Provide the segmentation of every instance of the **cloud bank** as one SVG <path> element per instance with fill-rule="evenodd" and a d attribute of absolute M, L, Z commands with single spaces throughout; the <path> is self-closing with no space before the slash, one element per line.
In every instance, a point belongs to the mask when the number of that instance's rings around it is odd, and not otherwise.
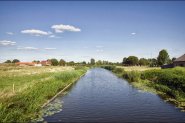
<path fill-rule="evenodd" d="M 56 48 L 45 48 L 45 50 L 56 50 Z"/>
<path fill-rule="evenodd" d="M 32 29 L 28 29 L 30 30 L 22 30 L 21 33 L 26 34 L 28 34 L 36 36 L 43 36 L 53 34 L 51 32 L 47 32 L 40 30 Z"/>
<path fill-rule="evenodd" d="M 19 47 L 16 49 L 21 50 L 38 50 L 38 48 L 32 47 Z"/>
<path fill-rule="evenodd" d="M 1 42 L 0 40 L 0 45 L 5 46 L 11 46 L 16 44 L 17 43 L 12 41 L 6 40 L 2 40 Z"/>
<path fill-rule="evenodd" d="M 61 33 L 65 31 L 78 32 L 82 31 L 81 30 L 80 28 L 75 27 L 71 25 L 65 25 L 62 24 L 58 25 L 53 25 L 51 28 L 55 30 L 56 33 Z"/>
<path fill-rule="evenodd" d="M 11 35 L 15 34 L 12 32 L 6 32 L 6 34 Z"/>

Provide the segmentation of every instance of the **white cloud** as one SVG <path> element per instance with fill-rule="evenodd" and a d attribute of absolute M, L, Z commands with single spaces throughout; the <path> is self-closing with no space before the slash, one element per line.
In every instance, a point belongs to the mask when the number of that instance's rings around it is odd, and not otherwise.
<path fill-rule="evenodd" d="M 131 35 L 136 35 L 136 33 L 134 32 L 132 32 Z"/>
<path fill-rule="evenodd" d="M 1 42 L 0 40 L 0 45 L 5 46 L 9 46 L 10 45 L 11 46 L 16 44 L 17 43 L 12 41 L 6 40 L 2 40 Z"/>
<path fill-rule="evenodd" d="M 11 35 L 15 34 L 12 32 L 6 32 L 6 34 Z"/>
<path fill-rule="evenodd" d="M 46 32 L 41 30 L 31 29 L 29 30 L 22 30 L 21 33 L 26 34 L 28 34 L 36 36 L 49 35 L 53 34 L 51 33 L 53 32 Z"/>
<path fill-rule="evenodd" d="M 56 48 L 45 48 L 45 50 L 56 50 Z"/>
<path fill-rule="evenodd" d="M 105 46 L 97 45 L 96 48 L 103 48 Z"/>
<path fill-rule="evenodd" d="M 16 49 L 21 50 L 38 50 L 38 48 L 32 47 L 19 47 Z"/>
<path fill-rule="evenodd" d="M 71 25 L 65 25 L 62 24 L 58 25 L 53 25 L 51 28 L 55 30 L 56 33 L 61 33 L 65 31 L 78 32 L 82 31 L 81 30 L 80 28 L 75 27 Z"/>
<path fill-rule="evenodd" d="M 49 38 L 61 38 L 61 37 L 54 35 L 50 35 Z"/>

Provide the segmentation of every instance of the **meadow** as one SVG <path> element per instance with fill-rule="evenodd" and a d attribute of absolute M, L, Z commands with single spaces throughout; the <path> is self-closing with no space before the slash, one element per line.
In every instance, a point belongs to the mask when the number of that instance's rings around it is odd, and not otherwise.
<path fill-rule="evenodd" d="M 30 67 L 10 66 L 12 65 L 7 66 L 1 65 L 0 68 L 0 112 L 0 122 L 25 122 L 39 117 L 41 112 L 40 111 L 43 104 L 45 103 L 61 90 L 67 86 L 69 84 L 77 80 L 82 75 L 87 71 L 87 68 L 83 67 L 63 67 L 59 66 L 53 67 L 54 66 L 40 67 Z"/>

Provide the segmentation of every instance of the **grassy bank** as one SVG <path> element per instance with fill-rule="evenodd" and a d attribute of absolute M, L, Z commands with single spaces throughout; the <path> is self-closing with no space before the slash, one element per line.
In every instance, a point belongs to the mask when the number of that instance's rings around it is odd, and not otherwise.
<path fill-rule="evenodd" d="M 156 69 L 140 71 L 134 70 L 130 71 L 126 71 L 122 68 L 118 68 L 111 66 L 102 67 L 109 70 L 110 70 L 118 76 L 122 78 L 127 79 L 134 87 L 147 91 L 155 93 L 159 95 L 164 99 L 167 101 L 174 103 L 176 106 L 185 110 L 185 68 L 179 67 L 167 69 Z"/>
<path fill-rule="evenodd" d="M 55 94 L 61 90 L 70 83 L 75 81 L 76 80 L 88 70 L 86 69 L 88 68 L 80 67 L 74 69 L 70 69 L 63 71 L 42 72 L 38 74 L 23 75 L 11 76 L 7 76 L 7 78 L 3 76 L 0 76 L 1 84 L 5 84 L 13 82 L 15 83 L 19 83 L 19 86 L 16 87 L 21 89 L 17 90 L 12 94 L 11 94 L 12 89 L 7 86 L 1 87 L 1 88 L 4 92 L 2 96 L 4 98 L 0 98 L 0 122 L 24 122 L 29 121 L 34 118 L 39 117 L 40 113 L 41 106 L 49 99 L 53 97 Z M 5 96 L 8 92 L 9 96 Z M 41 69 L 43 68 L 38 68 Z"/>

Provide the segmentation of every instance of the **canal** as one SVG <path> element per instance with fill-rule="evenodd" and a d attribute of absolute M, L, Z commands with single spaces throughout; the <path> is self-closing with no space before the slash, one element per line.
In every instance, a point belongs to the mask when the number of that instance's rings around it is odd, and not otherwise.
<path fill-rule="evenodd" d="M 165 102 L 157 95 L 148 92 L 144 92 L 133 87 L 125 80 L 119 78 L 109 71 L 99 68 L 95 68 L 90 70 L 75 84 L 71 88 L 66 95 L 62 96 L 62 95 L 57 97 L 56 100 L 59 100 L 62 104 L 62 110 L 50 116 L 44 117 L 44 121 L 51 122 L 94 122 L 185 122 L 185 112 L 182 112 L 172 104 Z"/>

